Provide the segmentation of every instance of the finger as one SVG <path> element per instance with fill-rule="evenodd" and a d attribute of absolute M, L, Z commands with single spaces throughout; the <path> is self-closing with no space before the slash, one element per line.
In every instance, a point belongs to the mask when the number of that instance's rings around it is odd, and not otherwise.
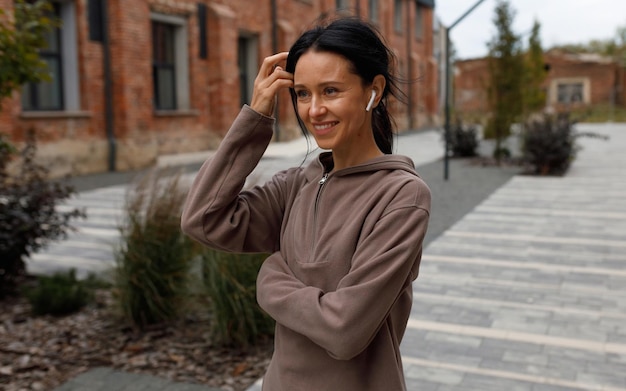
<path fill-rule="evenodd" d="M 265 78 L 258 78 L 255 82 L 255 91 L 252 93 L 257 92 L 263 94 L 265 92 L 270 95 L 276 94 L 278 90 L 282 88 L 291 87 L 293 83 L 293 74 L 282 70 L 282 67 L 278 66 L 274 70 L 271 75 L 270 75 Z"/>
<path fill-rule="evenodd" d="M 284 78 L 280 78 L 270 81 L 271 77 L 265 80 L 263 84 L 268 83 L 267 85 L 261 88 L 255 88 L 250 104 L 251 108 L 260 113 L 270 116 L 272 115 L 278 91 L 284 88 L 288 88 L 293 87 L 293 82 L 288 73 L 283 71 L 288 76 Z"/>
<path fill-rule="evenodd" d="M 279 66 L 277 66 L 273 71 L 271 75 L 268 78 L 268 82 L 269 80 L 270 84 L 278 80 L 284 79 L 289 80 L 293 80 L 293 74 L 289 72 L 283 70 L 283 68 Z"/>
<path fill-rule="evenodd" d="M 275 66 L 285 61 L 288 55 L 288 52 L 282 52 L 266 57 L 263 62 L 258 75 L 268 75 L 272 73 Z"/>

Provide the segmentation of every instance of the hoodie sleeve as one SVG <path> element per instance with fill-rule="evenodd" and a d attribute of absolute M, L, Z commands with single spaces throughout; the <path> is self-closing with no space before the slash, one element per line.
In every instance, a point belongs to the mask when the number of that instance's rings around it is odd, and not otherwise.
<path fill-rule="evenodd" d="M 247 177 L 254 170 L 266 149 L 272 137 L 274 119 L 257 113 L 246 105 L 240 112 L 214 155 L 203 164 L 196 176 L 188 193 L 181 217 L 181 227 L 184 233 L 198 241 L 211 247 L 226 251 L 239 252 L 273 252 L 277 246 L 282 218 L 283 201 L 282 196 L 284 174 L 279 173 L 263 186 L 256 186 L 248 190 L 242 191 Z"/>
<path fill-rule="evenodd" d="M 417 276 L 422 250 L 422 245 L 428 223 L 428 208 L 422 205 L 430 205 L 430 192 L 424 184 L 422 189 L 411 186 L 410 191 L 420 195 L 421 200 L 395 207 L 384 214 L 355 252 L 349 273 L 341 280 L 337 289 L 326 293 L 317 288 L 306 286 L 295 277 L 283 259 L 275 256 L 268 258 L 261 268 L 257 281 L 257 296 L 260 306 L 282 325 L 308 337 L 336 359 L 351 359 L 364 350 L 373 339 L 394 305 L 403 305 L 399 299 Z"/>

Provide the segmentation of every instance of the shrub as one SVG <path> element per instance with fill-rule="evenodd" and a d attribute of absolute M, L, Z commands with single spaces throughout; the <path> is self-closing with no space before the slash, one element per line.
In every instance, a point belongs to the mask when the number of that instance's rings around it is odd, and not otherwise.
<path fill-rule="evenodd" d="M 263 254 L 243 254 L 225 253 L 214 250 L 208 249 L 202 253 L 204 285 L 210 300 L 210 306 L 213 317 L 213 336 L 218 342 L 240 346 L 247 346 L 255 343 L 262 335 L 272 335 L 274 330 L 274 321 L 258 305 L 256 299 L 256 278 L 261 265 L 267 256 Z"/>
<path fill-rule="evenodd" d="M 50 276 L 40 276 L 35 287 L 25 291 L 25 294 L 29 301 L 32 307 L 32 312 L 36 315 L 42 315 L 49 314 L 57 316 L 70 314 L 79 310 L 93 300 L 94 295 L 92 290 L 88 286 L 87 282 L 77 280 L 75 270 L 73 269 L 65 273 L 60 272 Z"/>
<path fill-rule="evenodd" d="M 606 137 L 595 133 L 576 133 L 573 127 L 574 122 L 570 120 L 569 113 L 560 113 L 556 117 L 546 115 L 527 124 L 522 134 L 522 157 L 525 164 L 529 166 L 529 173 L 537 175 L 564 175 L 574 159 L 579 148 L 576 143 L 577 137 L 593 137 L 606 139 Z"/>
<path fill-rule="evenodd" d="M 449 145 L 454 157 L 472 157 L 477 155 L 478 139 L 477 130 L 475 126 L 464 127 L 461 121 L 458 121 L 452 128 L 450 131 Z"/>
<path fill-rule="evenodd" d="M 35 162 L 36 146 L 34 132 L 30 130 L 27 134 L 26 144 L 19 157 L 16 174 L 9 173 L 8 164 L 17 150 L 0 134 L 0 297 L 15 291 L 25 274 L 25 258 L 43 248 L 52 241 L 65 238 L 68 230 L 72 228 L 70 224 L 71 219 L 85 216 L 83 211 L 76 209 L 60 213 L 56 208 L 58 204 L 72 196 L 74 192 L 73 187 L 47 180 L 48 169 Z"/>
<path fill-rule="evenodd" d="M 164 171 L 154 171 L 151 175 L 147 175 L 129 193 L 126 205 L 126 220 L 120 228 L 122 240 L 115 252 L 117 266 L 115 275 L 116 299 L 124 318 L 134 326 L 141 328 L 145 326 L 175 319 L 185 307 L 190 279 L 189 274 L 190 265 L 194 250 L 194 243 L 180 231 L 180 213 L 186 194 L 180 187 L 180 175 L 166 176 Z"/>
<path fill-rule="evenodd" d="M 545 116 L 541 119 L 537 119 L 527 124 L 523 134 L 522 149 L 523 159 L 526 164 L 530 166 L 530 171 L 532 174 L 545 175 L 560 175 L 564 174 L 575 157 L 576 149 L 574 134 L 571 122 L 568 115 L 561 114 L 556 118 L 549 116 Z"/>

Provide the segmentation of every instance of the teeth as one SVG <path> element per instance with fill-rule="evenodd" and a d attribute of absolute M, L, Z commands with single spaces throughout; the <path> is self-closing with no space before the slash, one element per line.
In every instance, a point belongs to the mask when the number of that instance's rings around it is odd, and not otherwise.
<path fill-rule="evenodd" d="M 327 123 L 329 124 L 315 125 L 314 124 L 315 129 L 320 130 L 324 130 L 329 128 L 335 125 L 335 123 Z"/>

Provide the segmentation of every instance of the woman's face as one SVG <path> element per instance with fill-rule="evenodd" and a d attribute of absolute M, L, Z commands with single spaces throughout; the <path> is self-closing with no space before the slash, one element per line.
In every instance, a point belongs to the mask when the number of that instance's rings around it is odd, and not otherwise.
<path fill-rule="evenodd" d="M 348 60 L 337 54 L 326 52 L 318 52 L 310 50 L 305 53 L 299 58 L 294 71 L 294 90 L 297 97 L 297 111 L 309 131 L 314 137 L 320 148 L 333 150 L 334 155 L 338 153 L 344 156 L 358 156 L 359 152 L 369 151 L 375 143 L 373 138 L 370 115 L 365 108 L 371 96 L 372 87 L 365 86 L 361 78 L 350 71 L 351 64 Z"/>

